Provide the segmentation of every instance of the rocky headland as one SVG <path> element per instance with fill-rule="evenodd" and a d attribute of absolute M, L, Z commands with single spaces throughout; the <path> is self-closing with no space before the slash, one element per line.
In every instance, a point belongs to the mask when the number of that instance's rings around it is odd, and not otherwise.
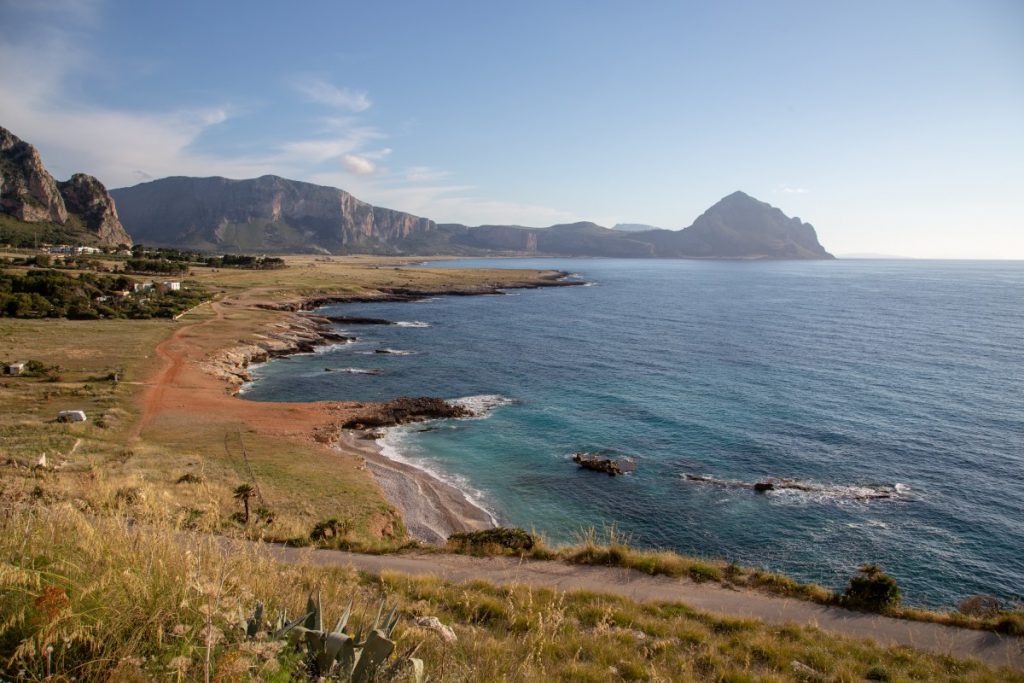
<path fill-rule="evenodd" d="M 44 166 L 38 149 L 0 126 L 0 211 L 23 223 L 34 224 L 49 224 L 70 229 L 66 235 L 80 237 L 81 242 L 106 246 L 131 245 L 132 240 L 120 221 L 114 200 L 100 181 L 89 175 L 80 172 L 63 182 L 57 182 Z"/>

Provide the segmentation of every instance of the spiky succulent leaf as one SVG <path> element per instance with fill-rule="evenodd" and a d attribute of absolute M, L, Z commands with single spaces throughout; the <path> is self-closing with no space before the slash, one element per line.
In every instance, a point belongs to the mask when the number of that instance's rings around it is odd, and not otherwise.
<path fill-rule="evenodd" d="M 350 600 L 350 602 L 339 620 L 335 626 L 334 633 L 343 633 L 346 627 L 351 614 L 351 611 L 353 606 L 354 600 Z"/>
<path fill-rule="evenodd" d="M 375 679 L 380 667 L 392 653 L 395 647 L 394 642 L 388 639 L 378 628 L 369 633 L 365 644 L 362 649 L 352 676 L 352 683 L 369 683 Z"/>

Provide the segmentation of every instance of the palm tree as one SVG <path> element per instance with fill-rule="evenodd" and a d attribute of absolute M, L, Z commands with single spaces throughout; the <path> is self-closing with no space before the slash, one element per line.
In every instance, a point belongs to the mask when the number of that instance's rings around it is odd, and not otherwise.
<path fill-rule="evenodd" d="M 256 495 L 255 488 L 249 484 L 242 484 L 234 490 L 233 495 L 234 498 L 242 503 L 244 507 L 244 521 L 246 525 L 249 523 L 250 515 L 249 504 L 249 500 Z"/>

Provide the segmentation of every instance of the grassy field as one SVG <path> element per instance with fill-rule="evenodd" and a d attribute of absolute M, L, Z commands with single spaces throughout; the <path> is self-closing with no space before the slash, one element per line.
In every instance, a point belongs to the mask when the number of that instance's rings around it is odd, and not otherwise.
<path fill-rule="evenodd" d="M 170 519 L 132 528 L 122 516 L 89 517 L 65 505 L 40 506 L 6 495 L 0 526 L 0 670 L 24 680 L 204 680 L 294 680 L 304 677 L 303 661 L 289 647 L 273 641 L 245 639 L 242 623 L 259 599 L 273 616 L 281 609 L 301 616 L 309 593 L 321 590 L 329 624 L 354 599 L 356 625 L 371 619 L 381 598 L 397 608 L 401 619 L 395 634 L 400 651 L 413 647 L 434 681 L 883 681 L 1024 681 L 1021 673 L 899 648 L 884 648 L 823 633 L 809 626 L 767 626 L 759 622 L 712 617 L 678 604 L 644 605 L 592 593 L 561 593 L 525 587 L 500 588 L 481 582 L 455 586 L 436 579 L 392 574 L 373 579 L 350 570 L 276 564 L 257 547 L 227 554 L 211 536 L 181 534 Z M 437 631 L 415 624 L 415 617 L 435 617 L 453 630 L 458 640 L 447 643 Z"/>
<path fill-rule="evenodd" d="M 315 296 L 371 296 L 395 288 L 437 291 L 490 287 L 519 279 L 533 281 L 538 274 L 491 270 L 460 271 L 398 268 L 408 260 L 376 257 L 289 257 L 287 269 L 263 271 L 196 267 L 185 279 L 186 284 L 200 284 L 212 293 L 216 303 L 202 305 L 175 321 L 96 320 L 92 321 L 0 319 L 0 361 L 34 360 L 45 368 L 34 376 L 0 377 L 0 474 L 8 486 L 35 493 L 40 499 L 72 501 L 82 509 L 106 510 L 129 500 L 138 506 L 137 514 L 176 513 L 197 529 L 279 538 L 305 538 L 318 520 L 341 519 L 352 540 L 366 547 L 404 543 L 405 526 L 358 458 L 316 441 L 313 431 L 332 422 L 332 407 L 262 404 L 226 398 L 227 387 L 202 374 L 196 364 L 216 351 L 256 338 L 285 321 L 290 314 L 264 307 L 275 302 L 293 302 Z M 183 370 L 151 420 L 140 426 L 140 406 L 167 361 L 156 354 L 157 345 L 173 338 L 183 349 Z M 258 485 L 259 496 L 252 506 L 263 511 L 244 530 L 230 517 L 240 510 L 232 491 L 246 481 Z M 62 409 L 85 409 L 89 422 L 62 425 L 54 420 Z M 45 453 L 47 469 L 32 468 Z"/>

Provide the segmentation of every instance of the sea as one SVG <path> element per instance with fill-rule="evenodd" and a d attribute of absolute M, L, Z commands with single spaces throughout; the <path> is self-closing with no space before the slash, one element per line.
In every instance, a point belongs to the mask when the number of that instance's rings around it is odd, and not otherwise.
<path fill-rule="evenodd" d="M 244 398 L 264 401 L 377 400 L 420 395 L 459 399 L 481 416 L 394 428 L 380 441 L 386 455 L 421 467 L 456 485 L 500 523 L 535 530 L 556 544 L 612 533 L 632 544 L 756 566 L 840 590 L 862 563 L 876 563 L 898 580 L 906 604 L 949 608 L 966 596 L 983 593 L 1018 602 L 1024 595 L 1024 263 L 908 260 L 732 261 L 557 259 L 440 261 L 429 266 L 562 269 L 581 286 L 508 291 L 501 295 L 333 305 L 321 310 L 327 314 L 388 318 L 398 325 L 343 327 L 358 340 L 257 366 Z M 579 469 L 570 457 L 578 451 L 599 452 L 635 463 L 635 472 L 616 477 Z M 776 488 L 758 493 L 752 485 L 768 481 Z"/>

